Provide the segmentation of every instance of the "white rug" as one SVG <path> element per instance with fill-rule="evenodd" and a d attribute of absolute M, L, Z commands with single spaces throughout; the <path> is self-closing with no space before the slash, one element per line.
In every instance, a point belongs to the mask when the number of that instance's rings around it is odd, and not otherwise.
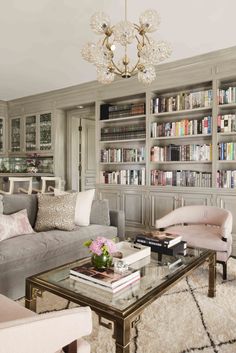
<path fill-rule="evenodd" d="M 132 344 L 131 351 L 138 353 L 194 353 L 198 352 L 205 353 L 236 353 L 236 260 L 231 258 L 228 263 L 228 281 L 222 281 L 222 267 L 217 264 L 217 287 L 216 298 L 208 298 L 207 294 L 208 286 L 208 271 L 206 267 L 202 267 L 197 270 L 190 276 L 183 280 L 164 295 L 157 300 L 144 311 L 141 317 L 141 321 L 136 328 L 138 334 L 136 342 Z M 94 314 L 93 334 L 88 338 L 92 347 L 92 353 L 111 353 L 115 352 L 114 341 L 111 336 L 111 331 L 98 325 L 97 316 Z M 54 310 L 59 310 L 68 307 L 68 302 L 49 293 L 44 293 L 43 298 L 38 298 L 37 311 L 41 313 Z M 76 305 L 69 304 L 69 308 Z"/>

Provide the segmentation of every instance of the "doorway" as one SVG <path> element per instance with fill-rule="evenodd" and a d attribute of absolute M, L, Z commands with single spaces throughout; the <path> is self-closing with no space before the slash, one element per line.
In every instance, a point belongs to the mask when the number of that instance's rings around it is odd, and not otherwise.
<path fill-rule="evenodd" d="M 67 137 L 67 174 L 68 188 L 72 190 L 81 191 L 87 190 L 95 187 L 96 177 L 96 164 L 95 141 L 95 111 L 90 107 L 85 110 L 76 110 L 68 112 L 67 117 L 67 126 L 68 130 Z"/>

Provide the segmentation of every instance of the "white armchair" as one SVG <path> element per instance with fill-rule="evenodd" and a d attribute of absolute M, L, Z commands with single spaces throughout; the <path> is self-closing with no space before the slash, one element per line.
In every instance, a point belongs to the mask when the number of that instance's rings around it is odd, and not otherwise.
<path fill-rule="evenodd" d="M 156 221 L 155 226 L 158 229 L 167 229 L 171 233 L 181 235 L 183 240 L 187 242 L 190 247 L 197 247 L 215 250 L 217 255 L 217 261 L 223 264 L 223 279 L 227 279 L 227 262 L 232 250 L 232 214 L 227 210 L 216 207 L 208 206 L 195 205 L 191 206 L 187 206 L 178 208 Z"/>
<path fill-rule="evenodd" d="M 74 353 L 90 353 L 90 345 L 85 341 L 80 338 L 91 333 L 92 327 L 91 311 L 89 307 L 82 307 L 38 315 L 4 296 L 0 294 L 0 353 L 59 353 L 63 352 Z M 61 350 L 63 346 L 65 350 Z"/>

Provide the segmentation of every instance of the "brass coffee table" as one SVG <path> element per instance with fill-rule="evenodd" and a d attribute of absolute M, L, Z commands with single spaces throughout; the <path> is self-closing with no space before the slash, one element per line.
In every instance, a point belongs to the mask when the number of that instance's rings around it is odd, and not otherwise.
<path fill-rule="evenodd" d="M 174 266 L 169 266 L 168 263 L 172 262 L 172 258 L 168 256 L 163 255 L 160 262 L 156 253 L 151 253 L 151 258 L 149 264 L 147 257 L 134 265 L 140 266 L 141 280 L 130 286 L 130 288 L 113 295 L 105 291 L 86 284 L 82 284 L 74 280 L 69 277 L 69 269 L 88 261 L 88 258 L 64 265 L 59 267 L 30 277 L 26 279 L 26 307 L 32 310 L 36 311 L 36 304 L 37 296 L 42 294 L 43 291 L 47 291 L 73 302 L 82 306 L 89 306 L 98 314 L 100 325 L 113 329 L 113 336 L 115 340 L 116 348 L 116 353 L 130 353 L 131 331 L 140 320 L 140 316 L 144 309 L 183 278 L 197 268 L 207 261 L 209 265 L 208 297 L 214 297 L 216 286 L 215 280 L 216 276 L 216 253 L 210 250 L 196 249 L 187 249 L 187 256 L 176 256 L 181 259 L 181 263 L 179 263 Z M 73 352 L 73 344 L 67 352 Z"/>

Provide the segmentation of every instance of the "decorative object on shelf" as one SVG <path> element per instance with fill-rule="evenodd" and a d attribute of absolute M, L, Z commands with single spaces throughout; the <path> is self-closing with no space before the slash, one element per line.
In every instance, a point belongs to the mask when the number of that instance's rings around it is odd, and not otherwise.
<path fill-rule="evenodd" d="M 104 237 L 98 237 L 94 240 L 89 240 L 84 243 L 84 246 L 87 246 L 92 254 L 91 261 L 93 266 L 98 270 L 103 269 L 109 268 L 112 264 L 113 258 L 112 259 L 112 254 L 116 252 L 116 246 L 114 242 Z"/>
<path fill-rule="evenodd" d="M 157 30 L 160 23 L 160 18 L 158 14 L 155 10 L 147 10 L 140 15 L 139 20 L 139 24 L 134 24 L 127 20 L 127 0 L 125 0 L 125 19 L 112 27 L 111 21 L 108 15 L 103 12 L 96 12 L 91 18 L 90 24 L 93 31 L 97 34 L 105 36 L 97 43 L 89 42 L 83 47 L 81 52 L 83 58 L 97 67 L 97 78 L 99 82 L 106 84 L 112 82 L 116 75 L 126 78 L 137 75 L 140 82 L 147 84 L 151 83 L 156 78 L 155 65 L 169 57 L 171 53 L 171 49 L 169 43 L 162 41 L 156 41 L 147 34 Z M 130 57 L 130 52 L 128 55 L 128 45 L 135 45 L 134 40 L 136 40 L 137 51 L 136 55 L 139 59 L 132 63 Z M 123 56 L 115 62 L 114 57 L 116 53 Z M 124 54 L 121 54 L 124 49 Z"/>
<path fill-rule="evenodd" d="M 30 157 L 26 160 L 27 166 L 27 172 L 30 173 L 37 173 L 38 171 L 38 167 L 40 166 L 41 162 L 39 158 L 40 158 L 40 155 L 36 153 L 34 153 L 27 156 Z"/>

